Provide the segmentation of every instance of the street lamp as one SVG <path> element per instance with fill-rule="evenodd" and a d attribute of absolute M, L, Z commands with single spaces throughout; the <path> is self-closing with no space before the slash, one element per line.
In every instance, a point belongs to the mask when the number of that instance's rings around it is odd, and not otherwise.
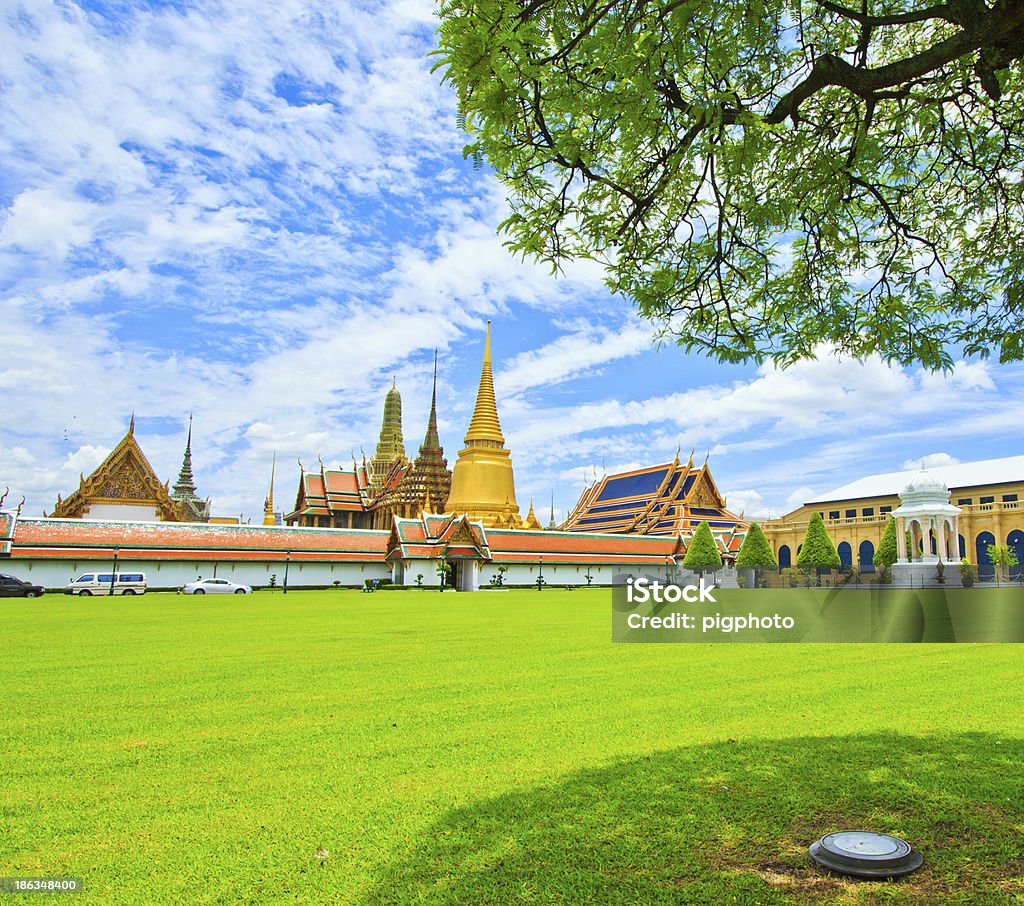
<path fill-rule="evenodd" d="M 115 545 L 114 549 L 113 566 L 113 571 L 111 577 L 109 596 L 113 596 L 114 594 L 116 577 L 117 573 L 119 549 Z"/>
<path fill-rule="evenodd" d="M 286 567 L 284 575 L 283 586 L 283 593 L 287 595 L 288 587 L 288 579 L 290 560 L 290 550 L 286 554 Z"/>

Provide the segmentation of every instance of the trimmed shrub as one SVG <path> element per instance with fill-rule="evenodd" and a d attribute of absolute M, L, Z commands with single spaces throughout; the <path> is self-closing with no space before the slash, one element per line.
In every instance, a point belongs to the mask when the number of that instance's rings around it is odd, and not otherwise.
<path fill-rule="evenodd" d="M 707 572 L 714 572 L 722 568 L 722 559 L 707 521 L 702 521 L 695 532 L 683 560 L 683 568 L 699 574 Z"/>
<path fill-rule="evenodd" d="M 816 512 L 811 517 L 797 560 L 797 566 L 803 569 L 836 569 L 841 568 L 842 564 L 836 548 L 828 534 L 824 526 L 820 513 Z"/>
<path fill-rule="evenodd" d="M 777 562 L 768 541 L 760 527 L 757 523 L 752 523 L 742 543 L 736 562 L 737 568 L 762 568 L 777 569 Z"/>
<path fill-rule="evenodd" d="M 874 565 L 890 567 L 898 560 L 896 520 L 890 516 L 885 531 L 873 558 Z"/>

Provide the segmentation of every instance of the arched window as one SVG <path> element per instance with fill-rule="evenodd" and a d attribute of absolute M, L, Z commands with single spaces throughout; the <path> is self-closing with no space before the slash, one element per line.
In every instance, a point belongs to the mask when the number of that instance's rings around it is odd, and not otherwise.
<path fill-rule="evenodd" d="M 791 565 L 791 553 L 790 549 L 787 545 L 783 545 L 779 548 L 778 555 L 778 563 L 780 569 L 790 567 Z"/>
<path fill-rule="evenodd" d="M 994 536 L 989 532 L 982 532 L 977 536 L 976 543 L 976 551 L 979 575 L 979 579 L 984 580 L 990 580 L 994 579 L 995 569 L 988 554 L 987 546 L 995 544 Z"/>
<path fill-rule="evenodd" d="M 875 551 L 873 543 L 869 540 L 863 540 L 859 546 L 858 554 L 859 558 L 859 567 L 860 571 L 869 573 L 875 570 L 873 559 Z"/>
<path fill-rule="evenodd" d="M 958 535 L 958 539 L 959 557 L 962 561 L 966 556 L 966 544 L 965 539 L 963 535 Z"/>
<path fill-rule="evenodd" d="M 837 550 L 842 567 L 852 567 L 852 550 L 851 545 L 847 542 L 843 541 L 838 545 Z"/>

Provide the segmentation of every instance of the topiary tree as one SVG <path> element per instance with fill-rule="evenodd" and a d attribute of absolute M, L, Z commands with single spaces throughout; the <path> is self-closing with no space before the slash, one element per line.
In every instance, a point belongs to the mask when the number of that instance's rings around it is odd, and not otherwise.
<path fill-rule="evenodd" d="M 898 558 L 896 520 L 890 517 L 885 531 L 873 558 L 873 562 L 875 566 L 891 567 Z"/>
<path fill-rule="evenodd" d="M 839 569 L 842 564 L 836 548 L 828 534 L 824 526 L 820 513 L 816 512 L 811 517 L 797 560 L 797 566 L 802 569 Z"/>
<path fill-rule="evenodd" d="M 714 572 L 722 568 L 722 559 L 707 521 L 702 521 L 695 531 L 683 561 L 683 568 L 702 575 L 706 572 Z"/>
<path fill-rule="evenodd" d="M 739 587 L 757 587 L 758 570 L 767 569 L 778 569 L 777 562 L 770 545 L 759 525 L 755 523 L 751 523 L 741 545 L 737 558 L 736 564 L 739 569 L 750 570 L 750 576 L 741 576 L 746 581 Z"/>
<path fill-rule="evenodd" d="M 758 523 L 752 523 L 749 528 L 740 548 L 736 565 L 742 568 L 762 568 L 777 569 L 777 562 L 770 545 Z"/>

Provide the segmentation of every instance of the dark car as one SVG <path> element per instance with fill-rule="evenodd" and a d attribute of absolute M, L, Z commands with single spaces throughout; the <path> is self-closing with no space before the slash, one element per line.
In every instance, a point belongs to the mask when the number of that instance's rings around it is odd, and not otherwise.
<path fill-rule="evenodd" d="M 44 594 L 45 590 L 42 586 L 23 581 L 13 576 L 5 574 L 0 574 L 0 597 L 38 597 Z"/>

